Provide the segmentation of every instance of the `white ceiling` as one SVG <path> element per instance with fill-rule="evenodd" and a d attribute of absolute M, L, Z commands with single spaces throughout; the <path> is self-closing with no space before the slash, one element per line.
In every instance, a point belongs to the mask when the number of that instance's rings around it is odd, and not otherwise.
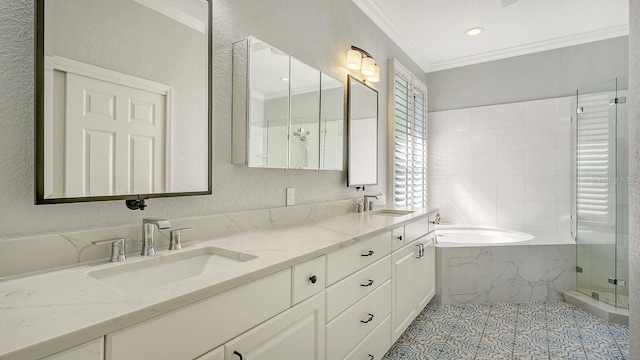
<path fill-rule="evenodd" d="M 430 72 L 579 44 L 621 36 L 628 35 L 629 26 L 628 0 L 353 0 L 364 12 L 426 72 Z M 478 36 L 466 36 L 463 31 L 473 27 L 482 27 L 486 30 Z"/>

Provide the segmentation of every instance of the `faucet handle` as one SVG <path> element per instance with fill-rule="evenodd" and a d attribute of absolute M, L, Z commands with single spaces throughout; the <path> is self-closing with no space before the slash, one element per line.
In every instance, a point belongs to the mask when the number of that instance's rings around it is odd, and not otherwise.
<path fill-rule="evenodd" d="M 95 241 L 92 241 L 92 244 L 97 245 L 106 244 L 110 243 L 112 246 L 112 250 L 110 262 L 120 262 L 126 260 L 125 249 L 125 238 L 114 238 L 116 239 L 111 239 Z"/>
<path fill-rule="evenodd" d="M 176 229 L 170 231 L 170 239 L 169 250 L 181 250 L 181 238 L 182 232 L 187 231 L 193 230 L 192 226 L 186 228 Z"/>

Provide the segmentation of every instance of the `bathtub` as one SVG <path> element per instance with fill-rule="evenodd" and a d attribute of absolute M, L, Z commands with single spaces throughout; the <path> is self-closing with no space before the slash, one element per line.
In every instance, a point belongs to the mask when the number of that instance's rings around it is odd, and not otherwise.
<path fill-rule="evenodd" d="M 536 236 L 526 233 L 504 229 L 471 227 L 465 227 L 446 225 L 438 225 L 436 228 L 436 233 L 438 246 L 472 246 L 498 244 L 502 245 L 520 243 L 520 242 L 533 240 Z"/>
<path fill-rule="evenodd" d="M 437 225 L 435 231 L 437 239 L 436 250 L 436 295 L 433 302 L 444 304 L 524 302 L 560 300 L 564 291 L 575 289 L 576 283 L 576 245 L 570 238 L 534 231 L 527 233 L 506 229 L 456 225 Z"/>

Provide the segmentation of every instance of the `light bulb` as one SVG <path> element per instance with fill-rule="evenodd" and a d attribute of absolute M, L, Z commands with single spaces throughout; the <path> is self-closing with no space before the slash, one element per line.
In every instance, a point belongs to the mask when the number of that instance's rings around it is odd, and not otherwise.
<path fill-rule="evenodd" d="M 370 57 L 362 58 L 361 73 L 366 76 L 370 76 L 374 74 L 374 71 L 375 63 L 374 59 Z"/>
<path fill-rule="evenodd" d="M 361 66 L 362 54 L 358 51 L 352 49 L 347 51 L 347 68 L 355 70 L 359 70 Z"/>
<path fill-rule="evenodd" d="M 374 70 L 373 75 L 369 76 L 367 79 L 368 81 L 373 82 L 379 82 L 380 80 L 380 67 L 376 65 L 374 65 Z"/>

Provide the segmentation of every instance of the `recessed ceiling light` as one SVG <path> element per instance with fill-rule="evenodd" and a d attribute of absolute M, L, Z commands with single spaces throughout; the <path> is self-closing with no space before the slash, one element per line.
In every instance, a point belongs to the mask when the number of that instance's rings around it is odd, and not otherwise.
<path fill-rule="evenodd" d="M 282 77 L 279 79 L 286 82 L 289 81 L 289 78 L 287 77 Z"/>
<path fill-rule="evenodd" d="M 465 34 L 469 36 L 474 36 L 479 34 L 483 32 L 484 30 L 484 28 L 480 27 L 474 27 L 476 28 L 471 28 L 465 31 Z"/>

